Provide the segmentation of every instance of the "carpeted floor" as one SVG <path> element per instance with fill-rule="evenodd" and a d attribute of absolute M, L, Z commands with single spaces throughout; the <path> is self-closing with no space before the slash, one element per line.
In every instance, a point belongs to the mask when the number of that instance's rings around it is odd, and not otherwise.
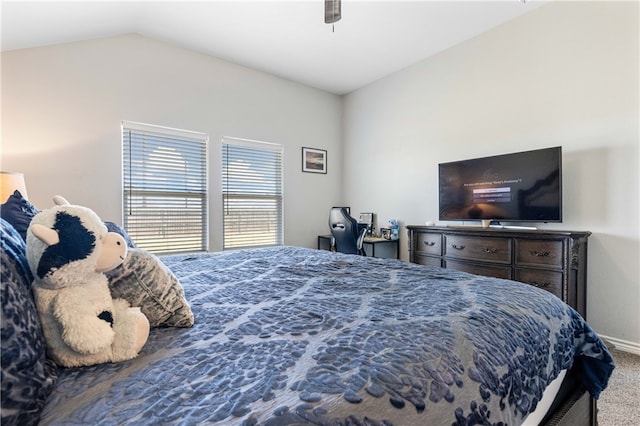
<path fill-rule="evenodd" d="M 633 354 L 613 349 L 612 353 L 616 363 L 616 367 L 609 382 L 609 386 L 603 391 L 597 403 L 598 411 L 597 417 L 599 426 L 636 426 L 640 425 L 640 356 Z"/>

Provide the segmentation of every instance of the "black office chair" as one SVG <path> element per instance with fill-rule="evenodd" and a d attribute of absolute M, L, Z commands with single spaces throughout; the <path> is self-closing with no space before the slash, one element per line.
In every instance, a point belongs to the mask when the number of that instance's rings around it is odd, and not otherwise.
<path fill-rule="evenodd" d="M 332 235 L 332 244 L 338 252 L 349 254 L 353 254 L 366 255 L 363 247 L 363 243 L 367 228 L 366 224 L 361 224 L 351 217 L 345 208 L 336 207 L 330 210 L 329 221 L 329 225 Z"/>

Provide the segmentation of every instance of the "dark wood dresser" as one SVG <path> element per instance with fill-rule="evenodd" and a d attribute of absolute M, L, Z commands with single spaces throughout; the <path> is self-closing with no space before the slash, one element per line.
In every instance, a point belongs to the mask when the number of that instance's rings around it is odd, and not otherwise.
<path fill-rule="evenodd" d="M 472 227 L 407 226 L 409 241 L 410 261 L 415 263 L 438 266 L 481 275 L 516 280 L 550 291 L 575 309 L 586 319 L 586 312 L 587 239 L 591 233 L 586 231 L 582 232 L 550 230 L 518 230 Z"/>

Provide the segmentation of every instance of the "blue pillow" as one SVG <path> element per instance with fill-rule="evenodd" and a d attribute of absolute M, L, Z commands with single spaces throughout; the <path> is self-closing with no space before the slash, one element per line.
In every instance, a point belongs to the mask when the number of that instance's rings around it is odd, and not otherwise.
<path fill-rule="evenodd" d="M 15 228 L 25 242 L 26 240 L 26 233 L 32 219 L 39 211 L 35 206 L 22 196 L 20 192 L 17 189 L 7 200 L 4 204 L 0 205 L 0 216 Z"/>
<path fill-rule="evenodd" d="M 119 225 L 113 222 L 108 221 L 104 221 L 105 224 L 109 232 L 114 232 L 120 234 L 125 240 L 129 248 L 136 248 L 135 244 L 126 231 Z"/>
<path fill-rule="evenodd" d="M 41 412 L 57 378 L 58 370 L 54 363 L 46 358 L 46 348 L 41 326 L 31 291 L 32 276 L 25 257 L 25 242 L 14 228 L 6 221 L 0 218 L 0 257 L 1 279 L 0 296 L 2 308 L 1 322 L 1 424 L 6 425 L 26 425 L 37 424 Z"/>

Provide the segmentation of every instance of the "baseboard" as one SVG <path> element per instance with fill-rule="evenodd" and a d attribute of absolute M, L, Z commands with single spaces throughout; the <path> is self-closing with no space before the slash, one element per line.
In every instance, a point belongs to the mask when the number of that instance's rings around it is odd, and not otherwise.
<path fill-rule="evenodd" d="M 640 356 L 640 343 L 626 341 L 603 335 L 599 336 L 606 342 L 610 349 L 613 347 L 617 350 L 624 352 L 632 353 Z"/>

